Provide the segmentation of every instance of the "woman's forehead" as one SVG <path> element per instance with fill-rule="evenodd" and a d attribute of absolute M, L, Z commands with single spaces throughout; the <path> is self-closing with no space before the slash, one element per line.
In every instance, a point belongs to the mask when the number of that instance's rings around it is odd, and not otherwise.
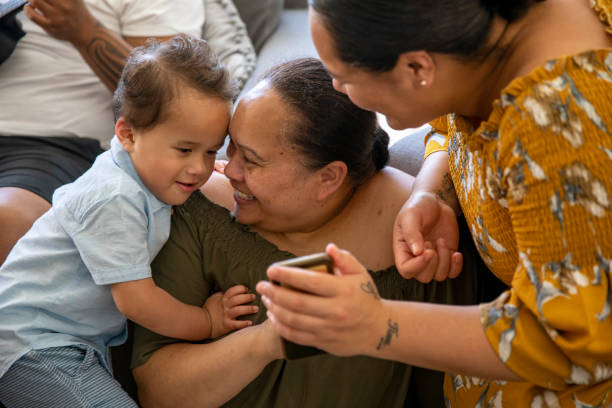
<path fill-rule="evenodd" d="M 295 116 L 288 105 L 273 88 L 267 86 L 260 88 L 258 84 L 258 87 L 250 91 L 239 101 L 230 123 L 230 133 L 234 130 L 243 133 L 259 133 L 264 132 L 276 135 L 282 130 L 287 128 L 291 121 L 295 120 Z"/>

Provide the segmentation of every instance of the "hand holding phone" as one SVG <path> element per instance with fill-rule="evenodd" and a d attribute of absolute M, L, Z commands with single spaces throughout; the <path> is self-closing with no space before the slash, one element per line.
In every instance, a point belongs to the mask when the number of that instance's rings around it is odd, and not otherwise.
<path fill-rule="evenodd" d="M 333 260 L 325 253 L 317 253 L 315 254 L 299 257 L 273 263 L 271 266 L 289 266 L 312 270 L 313 271 L 323 273 L 333 273 Z M 324 351 L 314 347 L 300 345 L 281 338 L 283 350 L 285 355 L 288 360 L 297 359 L 324 353 Z M 287 285 L 273 281 L 273 283 L 294 290 L 298 290 Z"/>

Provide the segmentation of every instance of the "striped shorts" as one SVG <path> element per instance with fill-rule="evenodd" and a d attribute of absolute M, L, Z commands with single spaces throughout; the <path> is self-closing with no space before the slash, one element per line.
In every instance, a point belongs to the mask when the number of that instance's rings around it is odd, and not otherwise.
<path fill-rule="evenodd" d="M 95 350 L 90 347 L 65 346 L 31 351 L 16 361 L 0 380 L 0 401 L 8 408 L 126 408 L 138 408 L 137 404 L 130 398 L 99 360 Z"/>

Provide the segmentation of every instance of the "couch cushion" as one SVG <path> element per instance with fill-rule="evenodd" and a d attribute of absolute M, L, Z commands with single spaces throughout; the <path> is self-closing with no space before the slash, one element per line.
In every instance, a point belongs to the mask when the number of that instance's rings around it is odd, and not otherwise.
<path fill-rule="evenodd" d="M 393 144 L 390 148 L 390 156 L 388 165 L 394 167 L 414 176 L 417 174 L 422 164 L 424 155 L 424 138 L 431 128 L 427 125 L 417 129 L 403 137 Z"/>
<path fill-rule="evenodd" d="M 207 40 L 212 48 L 229 71 L 241 90 L 255 68 L 256 60 L 255 51 L 244 24 L 232 0 L 204 0 L 205 12 L 205 21 L 202 33 L 202 37 Z"/>
<path fill-rule="evenodd" d="M 246 25 L 248 33 L 255 47 L 256 52 L 259 52 L 264 43 L 277 27 L 279 23 L 284 4 L 284 0 L 233 0 L 242 18 Z"/>
<path fill-rule="evenodd" d="M 298 57 L 318 57 L 309 32 L 308 9 L 295 9 L 293 10 L 285 10 L 282 15 L 280 23 L 277 29 L 268 39 L 258 54 L 256 68 L 243 90 L 242 95 L 256 84 L 267 70 L 278 63 L 285 62 Z"/>

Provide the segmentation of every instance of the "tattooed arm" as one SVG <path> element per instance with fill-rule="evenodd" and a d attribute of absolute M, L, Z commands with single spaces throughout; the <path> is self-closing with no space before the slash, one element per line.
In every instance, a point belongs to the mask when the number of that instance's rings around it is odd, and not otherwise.
<path fill-rule="evenodd" d="M 25 13 L 27 17 L 40 26 L 52 37 L 70 42 L 79 52 L 83 58 L 108 89 L 113 92 L 120 76 L 126 59 L 133 47 L 144 44 L 146 38 L 136 37 L 124 38 L 109 30 L 93 17 L 82 0 L 32 0 L 25 8 Z M 156 37 L 162 40 L 170 37 Z"/>
<path fill-rule="evenodd" d="M 370 276 L 363 266 L 349 253 L 329 244 L 326 251 L 333 259 L 337 270 L 335 275 L 309 273 L 304 270 L 276 266 L 268 268 L 268 277 L 302 291 L 295 291 L 266 282 L 259 282 L 256 288 L 268 310 L 268 315 L 274 328 L 281 336 L 298 343 L 317 347 L 339 356 L 365 355 L 402 362 L 427 368 L 503 380 L 521 380 L 503 364 L 487 340 L 480 322 L 480 312 L 477 306 L 451 306 L 414 302 L 385 300 L 380 298 Z"/>

